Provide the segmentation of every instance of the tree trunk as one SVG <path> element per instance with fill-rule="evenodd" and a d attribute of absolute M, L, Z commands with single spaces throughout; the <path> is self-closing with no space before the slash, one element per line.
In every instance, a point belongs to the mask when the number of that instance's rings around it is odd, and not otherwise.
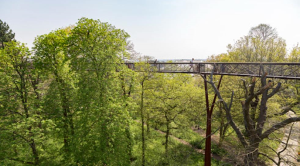
<path fill-rule="evenodd" d="M 147 128 L 147 135 L 151 134 L 150 133 L 150 127 L 149 120 L 150 122 L 149 118 L 150 119 L 149 117 L 149 113 L 147 113 L 147 118 L 146 122 Z"/>
<path fill-rule="evenodd" d="M 246 154 L 244 158 L 244 165 L 247 166 L 259 166 L 258 157 L 258 147 L 259 143 L 256 144 L 251 146 L 250 146 L 246 148 Z"/>
<path fill-rule="evenodd" d="M 220 135 L 219 142 L 218 146 L 221 147 L 222 147 L 222 144 L 225 138 L 225 135 L 229 125 L 228 123 L 226 124 L 223 123 L 221 127 L 220 128 Z"/>
<path fill-rule="evenodd" d="M 131 161 L 135 160 L 133 159 L 132 150 L 132 140 L 130 132 L 131 132 L 130 129 L 129 124 L 125 129 L 127 140 L 128 142 L 127 149 L 128 147 L 127 151 L 129 160 Z"/>
<path fill-rule="evenodd" d="M 34 139 L 31 139 L 31 143 L 30 144 L 34 158 L 35 162 L 34 161 L 34 165 L 39 165 L 39 157 L 36 147 Z"/>
<path fill-rule="evenodd" d="M 23 68 L 23 71 L 19 72 L 16 68 L 17 73 L 18 73 L 21 80 L 20 84 L 20 88 L 19 90 L 20 96 L 22 103 L 26 118 L 27 119 L 28 119 L 30 115 L 29 116 L 28 99 L 28 95 L 26 83 L 25 75 L 24 71 L 27 70 Z M 35 160 L 34 165 L 38 165 L 39 163 L 39 158 L 37 150 L 34 139 L 32 137 L 29 142 L 28 140 L 29 146 L 30 146 Z M 33 136 L 32 129 L 31 125 L 30 127 L 29 125 L 28 130 L 31 136 Z"/>
<path fill-rule="evenodd" d="M 59 91 L 60 97 L 61 102 L 63 110 L 63 114 L 64 130 L 64 146 L 65 152 L 68 153 L 70 149 L 69 148 L 70 144 L 69 135 L 69 128 L 71 128 L 71 134 L 73 137 L 74 133 L 74 127 L 73 120 L 71 114 L 69 103 L 69 101 L 67 97 L 67 95 L 65 91 L 64 81 L 60 78 L 57 71 L 54 72 L 54 73 L 56 77 L 56 81 L 58 84 Z M 70 155 L 66 154 L 65 157 L 69 156 Z"/>
<path fill-rule="evenodd" d="M 142 85 L 141 100 L 141 105 L 140 109 L 141 117 L 142 124 L 141 122 L 142 132 L 142 166 L 145 166 L 145 134 L 144 119 L 144 113 L 143 111 L 144 107 L 143 103 L 144 105 L 144 81 L 142 81 Z"/>
<path fill-rule="evenodd" d="M 207 119 L 206 131 L 206 135 L 207 137 L 206 136 L 205 151 L 205 165 L 211 165 L 211 112 L 208 112 Z"/>
<path fill-rule="evenodd" d="M 165 138 L 165 154 L 166 160 L 164 164 L 167 165 L 169 165 L 169 163 L 168 159 L 169 161 L 168 156 L 168 146 L 169 140 L 170 130 L 169 123 L 168 120 L 166 126 L 167 128 Z"/>
<path fill-rule="evenodd" d="M 218 117 L 220 120 L 220 128 L 219 137 L 219 141 L 218 146 L 221 147 L 223 142 L 225 138 L 225 135 L 229 125 L 228 123 L 226 124 L 224 123 L 225 119 L 223 118 L 225 118 L 222 111 L 222 104 L 220 101 L 219 112 L 220 110 L 219 115 L 219 117 Z"/>

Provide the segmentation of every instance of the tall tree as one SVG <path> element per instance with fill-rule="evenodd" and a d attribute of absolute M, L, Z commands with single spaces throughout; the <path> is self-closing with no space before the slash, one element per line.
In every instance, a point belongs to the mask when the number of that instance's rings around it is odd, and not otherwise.
<path fill-rule="evenodd" d="M 267 71 L 262 67 L 260 72 L 264 73 L 258 82 L 255 77 L 248 82 L 243 79 L 242 87 L 244 94 L 242 98 L 237 97 L 242 101 L 240 107 L 234 106 L 236 102 L 232 100 L 237 98 L 232 96 L 231 100 L 225 98 L 228 93 L 221 92 L 216 89 L 212 79 L 206 81 L 212 84 L 221 101 L 226 112 L 226 117 L 230 125 L 234 130 L 245 150 L 244 165 L 259 165 L 258 155 L 266 155 L 260 147 L 263 143 L 263 139 L 270 139 L 271 135 L 276 131 L 295 121 L 300 121 L 299 117 L 287 118 L 284 115 L 294 107 L 300 104 L 295 94 L 293 88 L 289 88 L 289 90 L 278 91 L 282 88 L 282 83 L 278 82 L 277 85 L 274 85 L 277 80 L 267 79 L 266 76 L 268 71 Z M 264 24 L 251 28 L 248 35 L 237 41 L 234 46 L 228 45 L 228 54 L 221 54 L 218 56 L 211 56 L 209 60 L 215 60 L 223 62 L 281 62 L 286 60 L 286 45 L 284 40 L 279 37 L 275 29 L 268 25 Z M 293 61 L 297 61 L 298 53 L 297 47 L 295 47 L 291 53 L 288 60 Z M 242 121 L 235 117 L 236 110 L 242 110 L 243 114 Z M 296 85 L 289 82 L 285 87 L 293 87 Z M 274 110 L 269 108 L 273 106 L 272 104 L 279 105 Z M 283 98 L 276 101 L 274 98 L 279 98 L 275 95 L 279 95 Z M 276 118 L 277 123 L 271 123 L 274 119 L 270 118 Z M 241 92 L 237 88 L 234 92 Z M 281 101 L 288 98 L 288 102 Z M 230 85 L 226 85 L 227 89 Z M 288 91 L 288 95 L 285 91 Z"/>
<path fill-rule="evenodd" d="M 154 87 L 149 91 L 147 92 L 149 96 L 152 96 L 151 99 L 147 104 L 150 109 L 155 110 L 152 113 L 154 117 L 150 120 L 158 122 L 162 125 L 163 130 L 166 134 L 165 135 L 165 143 L 164 141 L 165 151 L 164 164 L 169 166 L 169 159 L 170 161 L 169 152 L 169 143 L 170 136 L 172 131 L 184 127 L 190 127 L 189 121 L 185 120 L 190 118 L 190 113 L 198 108 L 196 103 L 200 100 L 199 93 L 198 89 L 192 84 L 192 78 L 190 75 L 176 74 L 161 74 L 153 78 L 150 85 Z"/>
<path fill-rule="evenodd" d="M 279 62 L 283 61 L 286 55 L 286 45 L 285 40 L 279 37 L 275 29 L 268 25 L 264 24 L 259 25 L 250 29 L 249 35 L 240 38 L 233 46 L 228 45 L 228 52 L 230 61 L 241 62 Z"/>
<path fill-rule="evenodd" d="M 264 24 L 259 24 L 258 26 L 254 27 L 253 26 L 249 32 L 249 36 L 251 36 L 253 38 L 258 38 L 260 40 L 265 41 L 269 39 L 276 39 L 278 36 L 275 28 L 271 27 L 270 25 Z"/>
<path fill-rule="evenodd" d="M 149 64 L 141 63 L 134 66 L 137 68 L 139 68 L 145 72 L 140 73 L 138 77 L 138 79 L 140 86 L 140 100 L 139 107 L 140 105 L 139 112 L 141 120 L 141 124 L 142 142 L 142 164 L 140 165 L 145 166 L 146 164 L 146 153 L 145 155 L 146 147 L 146 143 L 145 126 L 145 122 L 147 125 L 147 131 L 151 130 L 150 129 L 148 116 L 145 115 L 149 115 L 148 114 L 146 110 L 147 106 L 147 100 L 149 100 L 149 95 L 146 93 L 149 92 L 151 88 L 151 82 L 150 84 L 151 77 L 152 79 L 154 75 L 152 71 L 153 69 Z"/>
<path fill-rule="evenodd" d="M 72 91 L 74 91 L 74 87 L 72 87 L 74 74 L 71 70 L 69 66 L 70 60 L 66 53 L 67 45 L 67 41 L 68 33 L 71 32 L 67 29 L 61 29 L 48 34 L 37 37 L 35 41 L 35 45 L 34 49 L 35 53 L 34 59 L 35 67 L 48 76 L 54 75 L 54 79 L 51 83 L 53 89 L 53 93 L 56 93 L 58 97 L 58 103 L 52 105 L 60 110 L 56 114 L 57 117 L 61 117 L 62 126 L 60 125 L 63 132 L 63 136 L 65 160 L 69 159 L 70 153 L 71 140 L 74 133 L 73 112 L 72 105 L 71 101 Z M 52 112 L 51 109 L 53 108 L 49 105 L 45 108 Z"/>
<path fill-rule="evenodd" d="M 78 132 L 75 139 L 76 144 L 74 153 L 75 157 L 85 163 L 91 164 L 91 160 L 95 164 L 100 163 L 104 165 L 129 165 L 130 160 L 129 151 L 132 149 L 128 149 L 130 142 L 127 129 L 130 124 L 127 104 L 124 99 L 124 89 L 122 86 L 124 82 L 120 79 L 120 74 L 125 74 L 122 72 L 115 72 L 121 70 L 121 64 L 123 55 L 127 54 L 125 50 L 126 46 L 126 40 L 129 36 L 125 31 L 116 28 L 110 24 L 93 19 L 81 18 L 72 30 L 68 42 L 70 46 L 68 52 L 71 58 L 71 66 L 73 71 L 75 71 L 78 79 L 76 86 L 78 89 L 77 94 L 75 99 L 76 103 L 76 120 L 78 124 L 76 128 Z M 94 153 L 85 153 L 89 151 Z"/>
<path fill-rule="evenodd" d="M 300 121 L 300 117 L 292 117 L 284 120 L 280 122 L 273 124 L 270 128 L 265 125 L 269 116 L 267 116 L 267 101 L 277 93 L 281 87 L 281 83 L 278 83 L 276 87 L 273 87 L 273 83 L 267 80 L 266 76 L 266 72 L 261 78 L 260 82 L 260 86 L 256 89 L 257 83 L 256 78 L 253 78 L 250 83 L 248 87 L 244 81 L 245 89 L 245 99 L 241 103 L 244 117 L 243 119 L 245 122 L 245 130 L 247 131 L 248 135 L 243 134 L 241 130 L 235 122 L 232 117 L 231 113 L 231 109 L 233 97 L 233 91 L 232 93 L 232 97 L 228 104 L 223 98 L 221 94 L 214 83 L 212 74 L 210 80 L 204 80 L 211 84 L 213 88 L 219 99 L 223 101 L 223 105 L 226 112 L 226 117 L 229 123 L 237 135 L 240 142 L 245 149 L 245 153 L 244 162 L 245 165 L 259 165 L 258 155 L 263 153 L 259 153 L 259 146 L 264 139 L 268 138 L 271 134 L 279 129 L 284 127 L 289 124 L 295 122 Z M 258 97 L 260 102 L 259 108 L 259 112 L 257 116 L 252 116 L 250 111 L 252 107 L 257 107 L 258 103 L 255 101 Z M 262 69 L 262 73 L 264 73 L 263 68 Z"/>
<path fill-rule="evenodd" d="M 129 129 L 130 121 L 128 110 L 128 102 L 126 95 L 124 95 L 124 79 L 119 79 L 125 76 L 127 71 L 121 64 L 122 57 L 127 55 L 125 50 L 126 40 L 129 35 L 124 31 L 116 28 L 110 24 L 101 22 L 98 20 L 83 18 L 74 26 L 54 31 L 36 38 L 34 48 L 36 55 L 34 59 L 35 66 L 41 70 L 39 71 L 48 77 L 49 87 L 47 92 L 44 97 L 44 108 L 49 113 L 48 116 L 55 121 L 58 129 L 57 133 L 59 145 L 63 145 L 57 150 L 63 150 L 64 158 L 64 164 L 77 165 L 129 165 L 130 161 L 131 143 Z"/>
<path fill-rule="evenodd" d="M 4 43 L 7 42 L 12 41 L 14 39 L 15 35 L 9 27 L 9 26 L 5 21 L 4 23 L 1 19 L 0 21 L 0 45 L 3 50 L 4 47 Z"/>
<path fill-rule="evenodd" d="M 20 163 L 38 165 L 42 162 L 38 145 L 40 141 L 44 140 L 44 135 L 43 125 L 41 125 L 41 119 L 39 107 L 39 102 L 41 101 L 36 100 L 39 94 L 35 90 L 36 82 L 34 82 L 34 73 L 32 67 L 29 62 L 30 53 L 28 49 L 25 45 L 14 41 L 6 43 L 6 47 L 2 50 L 0 50 L 0 66 L 1 71 L 0 73 L 1 77 L 0 84 L 2 85 L 0 89 L 0 130 L 3 131 L 0 135 L 2 142 L 0 145 L 1 151 L 1 156 L 0 160 L 8 160 L 15 164 Z M 6 162 L 8 165 L 10 162 Z"/>

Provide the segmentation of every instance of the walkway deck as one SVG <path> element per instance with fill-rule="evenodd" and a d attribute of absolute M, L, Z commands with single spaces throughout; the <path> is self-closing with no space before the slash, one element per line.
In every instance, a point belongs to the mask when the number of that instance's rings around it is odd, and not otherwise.
<path fill-rule="evenodd" d="M 246 76 L 259 77 L 267 71 L 267 77 L 271 78 L 288 79 L 293 79 L 300 80 L 300 63 L 214 63 L 210 62 L 206 63 L 207 62 L 201 63 L 162 63 L 148 63 L 151 67 L 151 71 L 162 73 L 176 73 L 199 74 L 209 74 L 213 71 L 214 75 L 223 75 L 242 76 Z M 142 65 L 139 65 L 139 63 L 125 63 L 129 68 L 134 70 L 140 72 L 144 71 Z"/>

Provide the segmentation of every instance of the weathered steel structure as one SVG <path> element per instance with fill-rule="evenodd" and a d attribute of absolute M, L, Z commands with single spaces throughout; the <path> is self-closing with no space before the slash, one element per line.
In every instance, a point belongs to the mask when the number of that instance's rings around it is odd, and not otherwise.
<path fill-rule="evenodd" d="M 288 79 L 295 79 L 300 80 L 300 63 L 220 63 L 222 62 L 215 63 L 211 62 L 195 63 L 164 63 L 158 62 L 160 63 L 148 63 L 153 67 L 153 71 L 161 73 L 177 73 L 196 74 L 200 74 L 205 75 L 213 73 L 215 75 L 221 75 L 242 76 L 246 76 L 259 77 L 267 71 L 267 77 L 271 78 Z M 136 71 L 144 71 L 135 63 L 125 63 L 128 67 Z"/>
<path fill-rule="evenodd" d="M 222 79 L 224 75 L 233 76 L 243 76 L 260 77 L 265 74 L 268 74 L 265 76 L 269 78 L 284 79 L 289 79 L 300 80 L 300 63 L 226 63 L 216 62 L 218 63 L 211 62 L 191 63 L 185 62 L 187 63 L 178 62 L 180 63 L 163 63 L 159 62 L 157 63 L 154 62 L 150 63 L 146 63 L 151 66 L 150 70 L 154 72 L 163 73 L 176 73 L 197 74 L 201 74 L 205 80 L 207 75 L 221 75 L 219 80 L 217 90 L 220 87 Z M 216 101 L 217 95 L 214 96 L 214 97 L 210 107 L 209 105 L 208 90 L 206 81 L 204 81 L 206 104 L 207 115 L 206 132 L 205 157 L 205 166 L 211 166 L 211 130 L 212 116 L 214 105 Z M 142 66 L 137 63 L 125 63 L 129 68 L 139 72 L 145 71 Z"/>

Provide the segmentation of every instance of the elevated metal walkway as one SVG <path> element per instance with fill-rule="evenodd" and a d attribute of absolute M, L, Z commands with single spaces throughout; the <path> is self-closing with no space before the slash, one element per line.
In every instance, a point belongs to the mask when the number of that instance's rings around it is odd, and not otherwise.
<path fill-rule="evenodd" d="M 212 70 L 214 75 L 221 75 L 242 76 L 246 76 L 259 77 L 267 71 L 267 77 L 271 78 L 288 79 L 293 79 L 300 80 L 300 63 L 219 63 L 221 62 L 215 63 L 211 62 L 195 63 L 163 63 L 159 62 L 157 63 L 146 63 L 150 65 L 151 71 L 161 73 L 176 73 L 199 74 L 211 74 Z M 139 72 L 145 71 L 142 66 L 137 63 L 125 63 L 129 68 Z"/>

